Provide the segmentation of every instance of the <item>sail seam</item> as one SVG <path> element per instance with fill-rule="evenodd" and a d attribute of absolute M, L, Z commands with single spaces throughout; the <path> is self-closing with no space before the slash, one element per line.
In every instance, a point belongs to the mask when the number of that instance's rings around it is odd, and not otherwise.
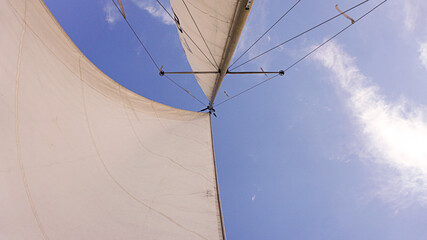
<path fill-rule="evenodd" d="M 123 100 L 123 105 L 124 111 L 131 127 L 132 131 L 135 136 L 137 140 L 137 141 L 141 147 L 151 154 L 168 160 L 175 165 L 187 171 L 197 175 L 203 178 L 207 181 L 212 184 L 212 181 L 202 174 L 196 171 L 187 168 L 170 157 L 152 151 L 143 144 L 142 141 L 139 136 L 136 132 L 134 125 L 131 120 L 129 114 L 126 109 L 126 105 Z M 127 96 L 125 94 L 124 98 L 121 91 L 121 87 L 119 86 L 119 95 L 127 100 Z M 128 104 L 131 105 L 130 101 Z"/>
<path fill-rule="evenodd" d="M 127 190 L 112 174 L 108 168 L 102 157 L 99 149 L 96 144 L 94 136 L 90 126 L 89 118 L 86 103 L 84 89 L 84 83 L 81 71 L 81 59 L 84 56 L 80 56 L 79 60 L 80 78 L 82 86 L 82 94 L 85 117 L 92 143 L 94 147 L 99 160 L 100 160 L 103 167 L 107 174 L 114 183 L 125 193 L 131 198 L 142 205 L 147 208 L 148 212 L 152 210 L 154 212 L 165 218 L 165 219 L 184 230 L 193 234 L 203 239 L 208 239 L 200 234 L 182 225 L 177 222 L 171 217 L 161 211 L 154 208 L 147 204 L 143 201 L 139 199 Z"/>
<path fill-rule="evenodd" d="M 202 33 L 201 32 L 201 31 L 198 26 L 197 23 L 191 13 L 187 5 L 184 0 L 182 0 L 183 3 L 187 10 L 187 11 L 189 14 L 199 33 L 209 52 L 218 70 L 219 68 L 219 66 L 215 59 L 215 58 L 212 53 L 212 52 L 209 47 Z"/>
<path fill-rule="evenodd" d="M 49 239 L 42 223 L 39 216 L 30 192 L 28 181 L 26 174 L 25 169 L 23 162 L 21 148 L 21 143 L 19 133 L 19 95 L 20 71 L 22 54 L 23 48 L 23 44 L 27 26 L 26 20 L 27 8 L 27 0 L 25 0 L 24 14 L 23 21 L 23 28 L 21 32 L 20 39 L 18 58 L 17 65 L 17 69 L 15 81 L 15 133 L 16 137 L 17 157 L 19 164 L 21 175 L 23 182 L 26 194 L 34 217 L 37 223 L 39 229 L 44 239 L 47 240 Z M 17 10 L 13 8 L 15 12 Z"/>

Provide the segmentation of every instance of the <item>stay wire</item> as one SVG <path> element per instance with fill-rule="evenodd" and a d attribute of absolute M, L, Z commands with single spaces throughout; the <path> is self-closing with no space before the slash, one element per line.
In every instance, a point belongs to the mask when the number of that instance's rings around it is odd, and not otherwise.
<path fill-rule="evenodd" d="M 282 20 L 288 13 L 292 11 L 293 8 L 297 6 L 300 2 L 302 0 L 298 0 L 295 4 L 282 15 L 276 22 L 261 35 L 252 45 L 248 48 L 234 61 L 233 62 L 229 67 L 230 68 L 240 60 L 249 50 L 263 38 L 266 34 Z"/>
<path fill-rule="evenodd" d="M 342 14 L 350 11 L 370 1 L 371 0 L 366 0 L 346 10 L 342 13 L 340 13 L 322 22 L 295 36 L 281 43 L 250 59 L 246 61 L 231 69 L 229 70 L 231 71 L 236 69 L 260 57 L 270 52 L 275 49 L 276 49 L 285 44 L 319 27 L 329 22 L 342 15 Z"/>
<path fill-rule="evenodd" d="M 150 58 L 153 63 L 157 69 L 159 71 L 160 71 L 160 67 L 159 66 L 154 59 L 148 50 L 145 46 L 142 41 L 129 22 L 124 16 L 121 12 L 120 8 L 117 5 L 114 0 L 112 0 L 112 1 L 117 9 L 121 14 L 129 27 L 132 31 L 135 36 L 138 40 L 141 45 L 144 49 L 147 54 Z M 166 78 L 171 82 L 184 91 L 204 106 L 207 106 L 203 102 L 193 95 L 186 89 L 180 85 L 175 81 L 168 76 L 165 75 Z"/>
<path fill-rule="evenodd" d="M 264 83 L 277 77 L 278 76 L 280 75 L 278 74 L 277 74 L 273 76 L 269 78 L 268 78 L 261 82 L 256 84 L 249 88 L 229 98 L 215 105 L 214 106 L 215 109 L 217 106 L 223 105 L 222 104 L 231 100 L 251 90 L 254 88 L 255 88 Z"/>
<path fill-rule="evenodd" d="M 325 41 L 321 44 L 305 55 L 297 61 L 285 69 L 285 72 L 290 69 L 294 67 L 297 64 L 309 56 L 327 43 L 334 39 L 335 38 L 343 32 L 359 21 L 372 12 L 383 4 L 389 0 L 384 0 L 370 10 L 354 21 L 354 23 L 352 23 L 347 26 L 331 37 L 327 40 Z"/>
<path fill-rule="evenodd" d="M 173 79 L 166 75 L 163 76 L 165 77 L 170 81 L 173 83 L 178 87 L 187 93 L 193 98 L 203 105 L 204 106 L 206 106 L 206 104 L 204 103 L 192 94 L 186 89 L 180 85 L 175 81 Z"/>
<path fill-rule="evenodd" d="M 379 7 L 389 0 L 384 0 L 370 10 L 357 19 L 356 18 L 355 22 L 347 26 L 331 37 L 318 46 L 308 53 L 292 64 L 284 70 L 285 72 L 289 70 L 302 61 L 312 54 L 327 43 L 334 39 L 335 38 L 343 32 L 359 21 Z M 252 89 L 273 79 L 277 77 L 280 74 L 277 74 L 272 77 L 268 78 L 261 82 L 237 94 L 232 97 L 225 100 L 215 105 L 214 107 L 216 107 L 230 100 L 247 92 Z"/>
<path fill-rule="evenodd" d="M 212 62 L 207 56 L 195 42 L 187 33 L 182 27 L 181 29 L 182 31 L 190 40 L 202 54 L 215 69 L 218 69 L 218 66 L 217 66 L 213 63 Z M 156 1 L 169 16 L 176 24 L 177 22 L 176 20 L 170 13 L 159 0 L 156 0 Z"/>

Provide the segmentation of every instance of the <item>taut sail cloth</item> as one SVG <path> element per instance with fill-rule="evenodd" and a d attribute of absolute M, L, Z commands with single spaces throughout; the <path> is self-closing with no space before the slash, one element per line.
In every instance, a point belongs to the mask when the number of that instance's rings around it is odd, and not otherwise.
<path fill-rule="evenodd" d="M 125 89 L 105 75 L 86 58 L 71 41 L 41 0 L 0 0 L 0 214 L 0 239 L 205 239 L 223 239 L 224 235 L 219 204 L 209 115 L 176 109 L 146 99 Z"/>
<path fill-rule="evenodd" d="M 194 72 L 216 72 L 212 74 L 194 74 L 201 88 L 212 104 L 214 101 L 227 70 L 250 11 L 253 1 L 249 0 L 171 0 L 171 5 L 181 42 L 188 60 Z"/>

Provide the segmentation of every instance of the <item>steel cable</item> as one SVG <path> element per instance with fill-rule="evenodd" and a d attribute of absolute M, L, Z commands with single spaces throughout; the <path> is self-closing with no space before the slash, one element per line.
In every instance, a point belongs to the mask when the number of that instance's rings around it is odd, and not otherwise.
<path fill-rule="evenodd" d="M 345 27 L 338 32 L 334 35 L 312 50 L 308 53 L 296 61 L 285 69 L 285 73 L 299 63 L 319 49 L 327 43 L 334 39 L 335 38 L 353 25 L 365 17 L 383 4 L 389 0 L 384 0 L 378 4 L 370 10 L 357 19 L 356 18 L 355 22 Z M 279 75 L 277 74 L 272 77 L 268 78 L 261 82 L 256 84 L 253 86 L 217 104 L 214 107 L 221 105 L 226 102 L 249 91 L 277 77 Z"/>

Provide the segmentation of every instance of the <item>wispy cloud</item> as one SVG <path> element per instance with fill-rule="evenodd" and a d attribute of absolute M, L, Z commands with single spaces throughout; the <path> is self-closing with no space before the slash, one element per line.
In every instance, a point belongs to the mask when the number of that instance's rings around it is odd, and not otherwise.
<path fill-rule="evenodd" d="M 411 31 L 415 29 L 417 19 L 419 14 L 417 10 L 419 5 L 419 1 L 418 0 L 414 1 L 408 1 L 406 0 L 402 2 L 403 4 L 403 11 L 405 15 L 404 23 L 407 30 Z"/>
<path fill-rule="evenodd" d="M 110 24 L 114 24 L 121 16 L 120 14 L 112 2 L 107 2 L 104 7 L 103 10 L 105 14 L 105 21 L 106 21 Z"/>
<path fill-rule="evenodd" d="M 427 69 L 427 41 L 420 43 L 419 52 L 420 56 L 419 54 L 419 59 L 424 67 Z"/>
<path fill-rule="evenodd" d="M 256 198 L 256 194 L 254 194 L 253 196 L 252 194 L 251 201 L 254 202 Z"/>
<path fill-rule="evenodd" d="M 386 184 L 378 193 L 386 199 L 394 203 L 398 207 L 404 207 L 416 202 L 427 205 L 427 109 L 423 106 L 415 106 L 402 99 L 395 103 L 389 103 L 379 93 L 378 88 L 367 79 L 360 71 L 350 56 L 336 42 L 332 42 L 319 51 L 313 58 L 319 62 L 333 73 L 334 84 L 348 95 L 348 105 L 360 125 L 364 138 L 366 150 L 375 162 L 385 166 L 383 177 L 386 173 L 390 175 L 385 179 Z"/>
<path fill-rule="evenodd" d="M 426 19 L 425 13 L 427 9 L 427 2 L 424 0 L 397 0 L 390 3 L 392 7 L 389 8 L 391 12 L 389 16 L 397 21 L 398 24 L 403 24 L 406 30 L 410 32 L 419 31 L 419 30 L 424 31 L 424 27 L 427 22 L 427 17 Z"/>
<path fill-rule="evenodd" d="M 132 0 L 132 2 L 136 4 L 139 8 L 144 10 L 146 11 L 154 17 L 158 18 L 165 24 L 169 25 L 173 25 L 175 24 L 174 22 L 169 15 L 165 12 L 163 8 L 153 1 L 149 0 Z"/>

